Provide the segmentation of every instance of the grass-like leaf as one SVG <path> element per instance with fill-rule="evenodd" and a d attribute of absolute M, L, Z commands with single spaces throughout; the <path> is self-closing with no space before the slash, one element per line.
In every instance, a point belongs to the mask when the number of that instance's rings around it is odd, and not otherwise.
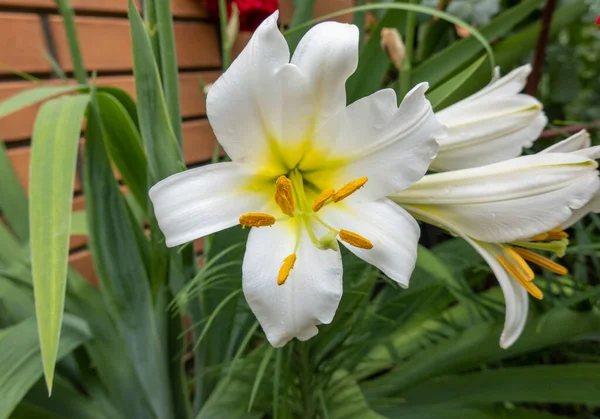
<path fill-rule="evenodd" d="M 44 104 L 38 115 L 33 132 L 30 171 L 30 205 L 29 209 L 31 233 L 31 259 L 40 342 L 46 380 L 49 391 L 51 390 L 64 306 L 71 221 L 71 210 L 76 161 L 81 126 L 89 100 L 89 95 L 82 95 L 58 98 Z"/>

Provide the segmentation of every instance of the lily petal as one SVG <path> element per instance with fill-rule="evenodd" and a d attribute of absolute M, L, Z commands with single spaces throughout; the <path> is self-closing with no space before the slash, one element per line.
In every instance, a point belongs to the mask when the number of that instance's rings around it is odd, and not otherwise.
<path fill-rule="evenodd" d="M 557 143 L 539 152 L 540 153 L 565 153 L 572 152 L 587 148 L 591 146 L 591 139 L 589 133 L 584 129 Z"/>
<path fill-rule="evenodd" d="M 591 173 L 596 173 L 597 163 L 583 155 L 568 153 L 546 153 L 519 157 L 505 161 L 475 168 L 466 169 L 428 175 L 405 191 L 394 195 L 394 200 L 398 202 L 416 204 L 470 204 L 511 200 L 541 194 L 562 188 Z"/>
<path fill-rule="evenodd" d="M 270 196 L 249 190 L 247 186 L 251 178 L 234 164 L 229 162 L 210 165 L 184 171 L 166 178 L 155 185 L 150 189 L 149 193 L 159 225 L 166 238 L 166 243 L 170 248 L 238 224 L 239 216 L 248 212 L 260 212 L 266 205 Z"/>
<path fill-rule="evenodd" d="M 505 319 L 504 328 L 500 338 L 500 345 L 504 350 L 511 346 L 520 336 L 526 324 L 528 312 L 528 295 L 526 290 L 509 274 L 505 270 L 502 266 L 490 251 L 495 247 L 497 252 L 501 252 L 500 246 L 488 243 L 479 243 L 466 236 L 462 236 L 483 258 L 491 268 L 500 285 L 504 295 L 505 301 Z"/>
<path fill-rule="evenodd" d="M 485 87 L 462 101 L 456 103 L 466 102 L 482 98 L 483 97 L 505 96 L 517 94 L 522 91 L 527 82 L 527 78 L 532 69 L 530 64 L 525 65 L 517 68 L 506 75 L 493 81 Z"/>
<path fill-rule="evenodd" d="M 402 205 L 410 211 L 414 206 L 451 224 L 461 232 L 480 241 L 493 242 L 509 242 L 520 239 L 524 239 L 554 228 L 568 220 L 572 216 L 573 211 L 583 207 L 600 189 L 600 182 L 597 173 L 593 172 L 560 189 L 536 195 L 528 196 L 516 199 L 485 203 L 438 205 Z"/>
<path fill-rule="evenodd" d="M 580 220 L 585 216 L 590 213 L 600 213 L 600 192 L 597 192 L 594 198 L 591 199 L 587 204 L 580 208 L 573 211 L 571 217 L 567 220 L 560 224 L 563 229 L 567 229 Z"/>
<path fill-rule="evenodd" d="M 373 245 L 373 249 L 362 249 L 342 242 L 352 253 L 369 263 L 374 265 L 403 287 L 408 287 L 410 278 L 416 264 L 418 242 L 420 234 L 420 230 L 415 219 L 402 208 L 388 199 L 382 199 L 377 201 L 361 204 L 332 205 L 325 207 L 320 214 L 324 221 L 336 228 L 349 230 L 369 240 Z"/>
<path fill-rule="evenodd" d="M 436 159 L 432 162 L 431 169 L 438 172 L 462 169 L 481 166 L 507 160 L 521 155 L 523 149 L 531 147 L 533 143 L 539 136 L 547 123 L 547 117 L 539 110 L 532 110 L 517 113 L 494 120 L 488 120 L 482 119 L 469 124 L 450 127 L 448 135 L 440 140 L 440 150 Z M 482 109 L 486 107 L 485 103 L 481 105 Z"/>
<path fill-rule="evenodd" d="M 278 12 L 275 12 L 260 25 L 247 45 L 230 67 L 212 86 L 207 97 L 207 114 L 212 127 L 220 143 L 235 163 L 247 165 L 251 169 L 261 171 L 274 142 L 282 141 L 297 142 L 304 138 L 309 125 L 310 109 L 312 99 L 308 81 L 299 69 L 289 63 L 290 55 L 288 46 L 277 25 Z M 283 106 L 292 102 L 294 106 Z"/>
<path fill-rule="evenodd" d="M 398 108 L 395 93 L 392 89 L 384 89 L 353 103 L 331 120 L 317 135 L 321 138 L 337 138 L 329 154 L 338 157 L 333 163 L 326 159 L 319 161 L 313 172 L 306 177 L 322 188 L 331 187 L 338 187 L 354 179 L 366 176 L 370 179 L 366 186 L 353 196 L 354 199 L 371 200 L 379 199 L 406 188 L 422 177 L 426 172 L 431 161 L 435 156 L 438 148 L 436 139 L 444 135 L 445 129 L 435 118 L 430 103 L 425 97 L 427 83 L 422 83 L 413 88 L 406 96 Z M 319 185 L 319 179 L 333 179 L 334 185 Z M 335 175 L 328 176 L 328 171 Z"/>
<path fill-rule="evenodd" d="M 277 276 L 284 259 L 294 252 L 296 241 L 296 221 L 286 221 L 269 227 L 254 229 L 250 232 L 243 264 L 243 291 L 250 307 L 260 323 L 270 343 L 275 347 L 281 347 L 294 337 L 305 341 L 319 333 L 316 325 L 331 323 L 337 308 L 343 291 L 342 280 L 342 263 L 339 251 L 317 249 L 310 240 L 305 228 L 301 228 L 300 242 L 296 253 L 297 259 L 284 285 L 277 285 Z"/>
<path fill-rule="evenodd" d="M 344 24 L 335 22 L 324 22 L 313 27 L 306 33 L 299 43 L 290 62 L 299 68 L 309 81 L 314 97 L 314 115 L 318 115 L 319 121 L 315 121 L 317 127 L 344 108 L 346 104 L 345 82 L 356 69 L 358 64 L 359 31 L 355 25 Z"/>

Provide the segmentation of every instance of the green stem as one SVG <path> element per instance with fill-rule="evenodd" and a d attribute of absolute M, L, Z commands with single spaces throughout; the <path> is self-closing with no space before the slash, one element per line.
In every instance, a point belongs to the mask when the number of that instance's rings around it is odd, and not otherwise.
<path fill-rule="evenodd" d="M 398 89 L 398 102 L 401 102 L 402 98 L 407 94 L 411 86 L 411 81 L 412 61 L 415 37 L 416 23 L 416 13 L 411 11 L 407 13 L 406 17 L 405 36 L 405 56 L 402 64 Z M 414 4 L 414 0 L 410 2 Z"/>
<path fill-rule="evenodd" d="M 220 30 L 221 38 L 222 60 L 222 65 L 223 71 L 227 70 L 231 62 L 231 48 L 232 42 L 228 38 L 227 30 L 228 20 L 227 13 L 226 0 L 219 0 L 219 8 Z"/>
<path fill-rule="evenodd" d="M 79 45 L 77 33 L 74 21 L 74 13 L 69 1 L 70 0 L 56 0 L 57 5 L 63 18 L 64 25 L 67 37 L 72 63 L 73 63 L 75 76 L 79 84 L 83 85 L 87 85 L 87 77 Z"/>

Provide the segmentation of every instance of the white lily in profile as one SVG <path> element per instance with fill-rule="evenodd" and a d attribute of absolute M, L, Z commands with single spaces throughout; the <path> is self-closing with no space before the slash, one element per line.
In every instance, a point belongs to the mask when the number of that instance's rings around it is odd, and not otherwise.
<path fill-rule="evenodd" d="M 331 322 L 342 294 L 342 264 L 337 239 L 359 257 L 379 268 L 402 286 L 406 287 L 415 264 L 417 243 L 420 232 L 416 221 L 403 209 L 385 197 L 390 193 L 407 188 L 424 175 L 437 150 L 436 139 L 444 133 L 424 95 L 427 85 L 421 83 L 408 93 L 399 108 L 393 90 L 387 88 L 346 107 L 345 81 L 356 69 L 358 58 L 358 29 L 352 25 L 329 22 L 317 25 L 304 36 L 291 59 L 286 41 L 277 28 L 277 11 L 260 25 L 246 47 L 229 69 L 212 85 L 207 98 L 208 117 L 218 139 L 232 161 L 201 167 L 173 175 L 153 186 L 150 193 L 156 216 L 168 246 L 175 246 L 238 224 L 251 227 L 242 269 L 244 295 L 272 345 L 278 347 L 295 337 L 306 341 L 318 332 L 316 325 Z"/>
<path fill-rule="evenodd" d="M 584 207 L 600 189 L 600 182 L 593 153 L 549 153 L 518 157 L 510 160 L 481 167 L 428 175 L 411 187 L 390 197 L 420 220 L 436 225 L 466 240 L 487 262 L 498 280 L 504 294 L 506 305 L 506 320 L 499 344 L 505 349 L 515 342 L 525 326 L 528 310 L 528 293 L 541 300 L 543 294 L 534 281 L 535 277 L 528 262 L 562 275 L 568 273 L 565 268 L 538 252 L 550 252 L 562 257 L 568 243 L 567 236 L 560 226 L 573 215 L 574 211 Z"/>
<path fill-rule="evenodd" d="M 438 120 L 448 127 L 448 135 L 438 140 L 440 147 L 438 154 L 430 169 L 438 172 L 482 166 L 520 156 L 523 148 L 530 147 L 539 136 L 547 122 L 542 105 L 537 99 L 529 95 L 519 93 L 524 87 L 531 69 L 530 65 L 525 65 L 494 81 L 476 93 L 436 113 Z"/>
<path fill-rule="evenodd" d="M 577 154 L 582 154 L 590 158 L 595 159 L 599 158 L 600 154 L 598 151 L 600 147 L 591 147 L 591 140 L 589 134 L 586 130 L 582 130 L 577 133 L 558 143 L 543 150 L 539 153 L 565 153 L 571 152 Z M 562 223 L 561 226 L 563 229 L 567 229 L 588 214 L 592 212 L 596 213 L 600 212 L 600 193 L 598 193 L 584 206 L 574 211 L 569 219 Z"/>

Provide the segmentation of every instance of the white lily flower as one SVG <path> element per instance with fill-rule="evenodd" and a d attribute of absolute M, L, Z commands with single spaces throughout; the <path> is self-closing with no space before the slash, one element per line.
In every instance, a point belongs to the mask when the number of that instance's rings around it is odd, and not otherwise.
<path fill-rule="evenodd" d="M 538 298 L 543 298 L 542 292 L 533 282 L 534 274 L 527 262 L 533 263 L 558 274 L 567 274 L 566 269 L 536 251 L 547 251 L 562 256 L 568 242 L 566 233 L 559 226 L 571 217 L 575 211 L 585 206 L 600 189 L 596 162 L 583 154 L 567 153 L 549 153 L 518 157 L 510 160 L 481 167 L 428 175 L 411 187 L 390 197 L 419 219 L 438 226 L 468 241 L 490 266 L 499 282 L 506 300 L 506 320 L 499 344 L 505 349 L 514 343 L 524 329 L 528 308 L 527 292 Z"/>
<path fill-rule="evenodd" d="M 558 143 L 543 150 L 539 153 L 561 153 L 570 152 L 584 155 L 591 159 L 596 159 L 600 158 L 600 146 L 591 147 L 591 140 L 589 134 L 586 130 L 582 130 L 577 133 Z M 573 225 L 586 215 L 592 212 L 596 213 L 600 212 L 600 192 L 595 197 L 590 200 L 586 205 L 574 211 L 570 218 L 561 224 L 562 229 L 566 229 Z"/>
<path fill-rule="evenodd" d="M 482 166 L 519 156 L 523 148 L 530 147 L 539 136 L 547 122 L 542 105 L 537 99 L 529 95 L 519 93 L 524 87 L 531 69 L 530 65 L 525 65 L 494 81 L 476 93 L 436 113 L 438 120 L 448 127 L 448 135 L 438 140 L 440 147 L 438 155 L 432 164 L 431 169 L 438 172 Z"/>
<path fill-rule="evenodd" d="M 150 191 L 156 216 L 168 246 L 175 246 L 238 224 L 251 227 L 242 269 L 244 295 L 272 345 L 278 347 L 295 337 L 304 341 L 319 332 L 315 325 L 331 323 L 342 293 L 342 263 L 337 240 L 362 259 L 375 265 L 402 286 L 407 286 L 416 260 L 417 243 L 420 232 L 416 221 L 404 210 L 385 197 L 393 192 L 405 189 L 423 176 L 437 151 L 436 138 L 444 134 L 444 127 L 438 123 L 424 94 L 428 85 L 420 84 L 408 93 L 399 108 L 393 90 L 387 88 L 346 107 L 345 82 L 356 69 L 358 58 L 358 29 L 352 25 L 329 22 L 316 25 L 304 36 L 291 59 L 286 41 L 277 28 L 277 11 L 261 24 L 246 47 L 229 69 L 212 85 L 207 98 L 208 117 L 218 140 L 233 161 L 205 166 L 176 174 L 156 184 Z"/>

